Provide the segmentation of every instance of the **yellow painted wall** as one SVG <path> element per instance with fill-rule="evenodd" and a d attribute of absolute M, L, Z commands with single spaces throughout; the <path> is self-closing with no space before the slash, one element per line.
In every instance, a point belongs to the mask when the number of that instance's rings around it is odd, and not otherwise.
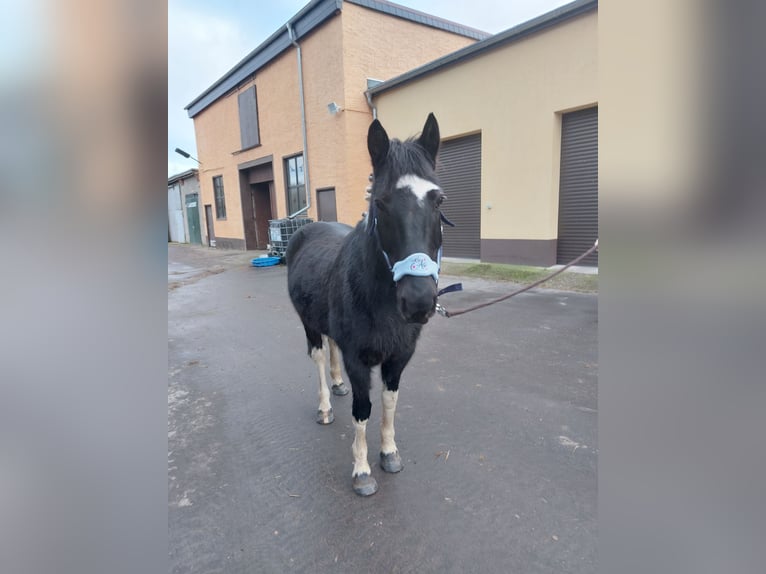
<path fill-rule="evenodd" d="M 561 118 L 561 113 L 595 105 L 598 100 L 597 69 L 597 12 L 590 12 L 462 63 L 382 93 L 375 98 L 379 118 L 389 133 L 407 134 L 420 128 L 429 112 L 434 112 L 439 122 L 442 138 L 446 139 L 480 131 L 482 135 L 482 188 L 481 239 L 555 239 L 557 235 Z"/>

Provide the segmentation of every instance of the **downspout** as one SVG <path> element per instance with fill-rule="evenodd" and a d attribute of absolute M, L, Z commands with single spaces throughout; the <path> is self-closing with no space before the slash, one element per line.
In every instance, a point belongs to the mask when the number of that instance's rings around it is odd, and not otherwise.
<path fill-rule="evenodd" d="M 286 25 L 291 43 L 296 47 L 297 53 L 297 60 L 301 115 L 302 134 L 303 140 L 304 179 L 306 194 L 306 206 L 287 217 L 291 219 L 303 213 L 308 211 L 311 206 L 311 190 L 309 176 L 309 168 L 307 138 L 306 118 L 305 111 L 304 84 L 303 80 L 301 47 L 296 39 L 294 31 L 289 21 Z"/>
<path fill-rule="evenodd" d="M 372 96 L 370 92 L 366 91 L 365 93 L 367 101 L 368 106 L 371 108 L 373 116 L 373 120 L 377 119 L 377 109 L 374 105 L 372 101 Z"/>

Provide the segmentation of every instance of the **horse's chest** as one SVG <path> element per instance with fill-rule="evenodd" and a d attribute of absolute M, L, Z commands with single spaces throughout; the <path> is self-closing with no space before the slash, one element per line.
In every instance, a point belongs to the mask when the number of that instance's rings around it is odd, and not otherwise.
<path fill-rule="evenodd" d="M 373 321 L 368 332 L 357 339 L 361 357 L 366 364 L 373 365 L 381 363 L 392 357 L 404 355 L 409 355 L 413 352 L 420 330 L 397 319 L 390 319 Z"/>
<path fill-rule="evenodd" d="M 370 366 L 379 364 L 394 356 L 411 353 L 417 341 L 420 331 L 419 325 L 412 325 L 402 321 L 395 309 L 375 313 L 363 312 L 349 313 L 347 308 L 344 313 L 334 316 L 339 320 L 334 321 L 331 330 L 335 332 L 333 337 L 341 346 L 344 353 L 350 352 L 356 354 L 362 362 Z"/>

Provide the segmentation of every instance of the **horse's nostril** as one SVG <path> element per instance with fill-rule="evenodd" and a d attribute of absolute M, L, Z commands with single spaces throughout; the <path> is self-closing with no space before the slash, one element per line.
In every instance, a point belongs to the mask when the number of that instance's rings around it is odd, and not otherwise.
<path fill-rule="evenodd" d="M 430 317 L 430 313 L 426 312 L 418 312 L 414 314 L 409 318 L 409 322 L 415 323 L 426 324 Z"/>
<path fill-rule="evenodd" d="M 398 308 L 405 320 L 424 324 L 434 313 L 437 301 L 437 297 L 434 283 L 430 277 L 407 277 L 402 279 L 398 284 L 397 290 L 398 300 Z"/>
<path fill-rule="evenodd" d="M 399 302 L 399 308 L 402 315 L 408 322 L 415 323 L 425 324 L 435 311 L 436 299 L 423 299 L 409 300 L 403 297 Z"/>

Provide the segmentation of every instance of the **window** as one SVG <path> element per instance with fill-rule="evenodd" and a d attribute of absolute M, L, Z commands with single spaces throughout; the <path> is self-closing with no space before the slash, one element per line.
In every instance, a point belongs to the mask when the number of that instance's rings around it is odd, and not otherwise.
<path fill-rule="evenodd" d="M 223 176 L 215 176 L 213 179 L 214 194 L 216 213 L 216 219 L 222 220 L 226 220 L 226 215 L 225 198 L 223 184 Z"/>
<path fill-rule="evenodd" d="M 304 169 L 304 159 L 303 154 L 285 159 L 285 166 L 287 193 L 288 215 L 295 213 L 306 206 L 306 199 Z"/>
<path fill-rule="evenodd" d="M 241 142 L 241 149 L 246 149 L 254 147 L 260 144 L 259 133 L 257 103 L 256 90 L 254 85 L 238 95 L 239 110 L 239 115 Z"/>

